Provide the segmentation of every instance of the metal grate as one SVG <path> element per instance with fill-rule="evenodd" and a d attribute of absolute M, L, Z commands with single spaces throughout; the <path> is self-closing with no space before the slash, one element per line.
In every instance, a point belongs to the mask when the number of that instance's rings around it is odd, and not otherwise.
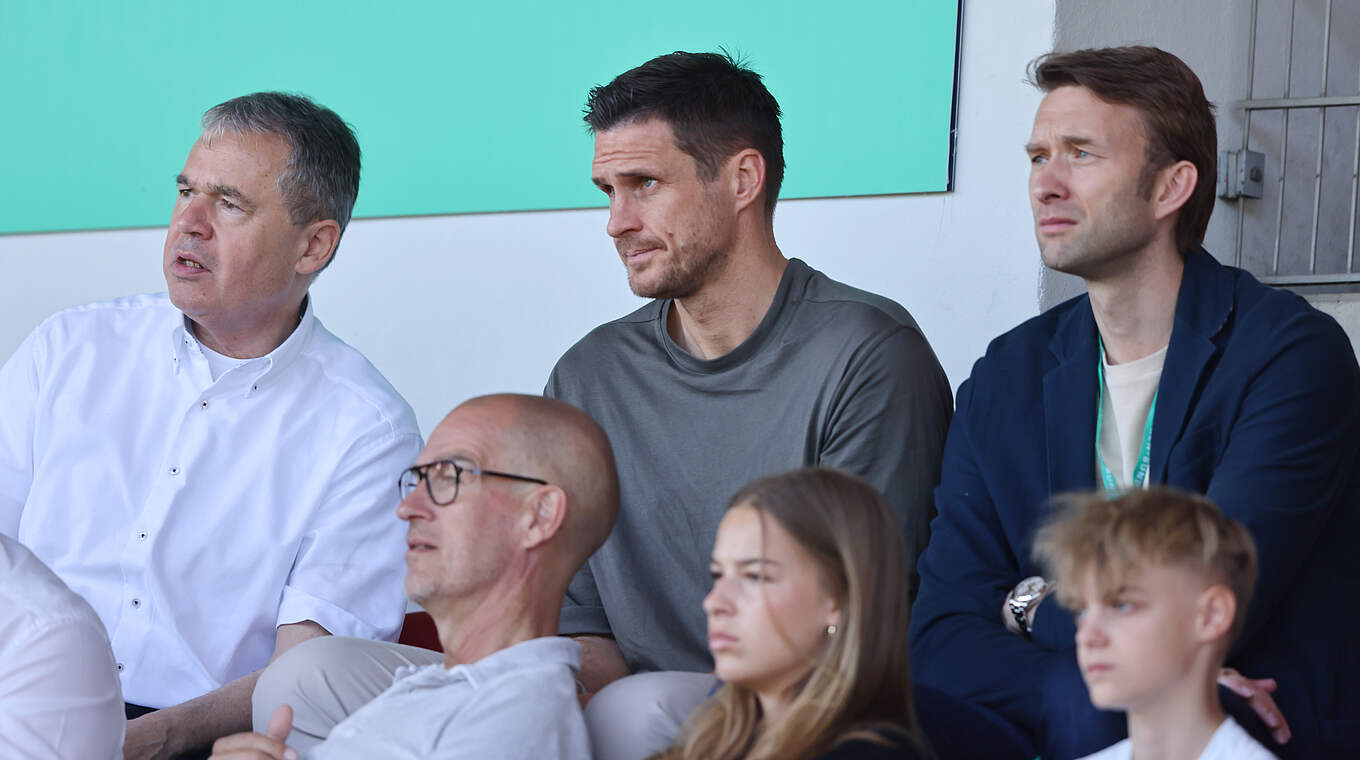
<path fill-rule="evenodd" d="M 1244 149 L 1266 154 L 1263 198 L 1238 200 L 1237 263 L 1273 285 L 1360 284 L 1356 258 L 1360 224 L 1356 209 L 1360 203 L 1360 0 L 1292 0 L 1288 3 L 1253 0 L 1251 40 L 1248 53 L 1249 99 L 1233 104 L 1245 111 Z"/>

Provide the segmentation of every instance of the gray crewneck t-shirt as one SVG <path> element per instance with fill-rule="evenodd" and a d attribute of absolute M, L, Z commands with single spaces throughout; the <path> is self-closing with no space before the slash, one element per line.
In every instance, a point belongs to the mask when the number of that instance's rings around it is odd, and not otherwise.
<path fill-rule="evenodd" d="M 596 328 L 560 358 L 544 394 L 582 408 L 600 423 L 610 438 L 619 471 L 622 503 L 619 518 L 609 539 L 572 581 L 563 608 L 560 633 L 613 635 L 632 670 L 712 670 L 701 603 L 710 588 L 709 560 L 717 527 L 732 495 L 757 477 L 803 466 L 833 466 L 865 477 L 885 494 L 902 522 L 914 590 L 916 559 L 927 540 L 945 435 L 952 412 L 952 397 L 946 376 L 910 313 L 889 299 L 840 284 L 793 258 L 787 265 L 771 307 L 752 335 L 728 354 L 706 361 L 682 350 L 666 332 L 670 300 L 653 301 L 629 315 Z"/>

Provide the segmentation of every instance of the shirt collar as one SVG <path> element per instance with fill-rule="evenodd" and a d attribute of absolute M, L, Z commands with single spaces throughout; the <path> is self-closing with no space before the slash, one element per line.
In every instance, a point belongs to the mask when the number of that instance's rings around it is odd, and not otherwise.
<path fill-rule="evenodd" d="M 242 384 L 244 388 L 243 395 L 248 396 L 280 375 L 283 369 L 290 365 L 307 346 L 315 329 L 316 321 L 310 294 L 304 297 L 302 315 L 297 326 L 285 341 L 265 356 L 245 361 L 241 366 L 226 375 L 222 379 L 237 372 L 247 373 Z M 192 322 L 186 315 L 176 312 L 180 317 L 175 323 L 172 333 L 174 373 L 178 374 L 184 366 L 195 358 L 206 363 L 202 347 L 192 329 Z"/>
<path fill-rule="evenodd" d="M 669 313 L 674 306 L 674 299 L 668 299 L 661 302 L 656 323 L 658 339 L 672 361 L 688 371 L 703 374 L 717 373 L 739 365 L 760 352 L 777 330 L 787 322 L 781 317 L 792 303 L 803 300 L 807 285 L 815 272 L 798 258 L 789 258 L 783 272 L 770 306 L 754 330 L 739 344 L 726 353 L 710 359 L 701 359 L 686 351 L 670 336 L 668 328 Z"/>
<path fill-rule="evenodd" d="M 556 664 L 567 666 L 575 673 L 579 671 L 581 652 L 580 645 L 569 637 L 559 636 L 549 636 L 524 641 L 493 653 L 473 663 L 456 665 L 446 669 L 442 665 L 418 666 L 404 666 L 396 672 L 396 680 L 409 679 L 410 686 L 435 686 L 465 679 L 474 689 L 505 673 L 530 666 L 539 667 Z"/>

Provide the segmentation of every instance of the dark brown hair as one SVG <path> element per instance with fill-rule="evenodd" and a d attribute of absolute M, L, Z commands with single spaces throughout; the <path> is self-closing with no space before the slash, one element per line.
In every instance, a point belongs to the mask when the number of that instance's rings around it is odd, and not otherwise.
<path fill-rule="evenodd" d="M 616 77 L 611 83 L 590 89 L 583 116 L 592 134 L 657 117 L 672 127 L 677 147 L 695 160 L 699 177 L 706 182 L 714 180 L 721 164 L 737 152 L 749 147 L 760 152 L 766 164 L 764 204 L 767 212 L 772 217 L 785 169 L 779 104 L 762 82 L 762 77 L 743 62 L 727 53 L 693 53 L 678 51 L 651 60 Z"/>
<path fill-rule="evenodd" d="M 1181 160 L 1191 161 L 1199 172 L 1195 190 L 1181 209 L 1175 228 L 1176 246 L 1185 255 L 1201 245 L 1214 206 L 1217 177 L 1217 144 L 1213 106 L 1205 97 L 1200 80 L 1179 57 L 1154 47 L 1132 46 L 1049 53 L 1034 60 L 1029 67 L 1029 82 L 1047 94 L 1062 86 L 1084 87 L 1105 102 L 1131 106 L 1140 111 L 1145 128 L 1149 166 L 1140 179 L 1140 193 L 1150 194 L 1155 172 Z"/>

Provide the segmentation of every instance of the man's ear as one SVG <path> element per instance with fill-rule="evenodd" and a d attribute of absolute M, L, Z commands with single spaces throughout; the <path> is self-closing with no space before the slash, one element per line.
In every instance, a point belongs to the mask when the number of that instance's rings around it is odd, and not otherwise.
<path fill-rule="evenodd" d="M 534 489 L 526 506 L 524 519 L 525 525 L 523 544 L 526 548 L 531 549 L 541 545 L 549 540 L 559 532 L 566 518 L 568 504 L 565 492 L 557 485 L 544 485 Z"/>
<path fill-rule="evenodd" d="M 1191 161 L 1183 160 L 1157 171 L 1156 183 L 1153 189 L 1154 217 L 1159 221 L 1178 211 L 1189 201 L 1197 186 L 1198 170 Z"/>
<path fill-rule="evenodd" d="M 330 260 L 337 246 L 341 228 L 335 220 L 325 219 L 309 223 L 306 228 L 301 254 L 295 266 L 295 271 L 303 276 L 318 273 Z"/>
<path fill-rule="evenodd" d="M 1236 614 L 1237 601 L 1234 593 L 1223 584 L 1214 584 L 1201 593 L 1198 601 L 1194 627 L 1197 640 L 1203 643 L 1211 642 L 1224 636 L 1231 630 Z"/>
<path fill-rule="evenodd" d="M 762 192 L 765 188 L 766 172 L 765 159 L 759 151 L 753 148 L 748 148 L 740 151 L 728 159 L 726 163 L 731 173 L 731 188 L 739 211 L 743 210 L 763 197 Z"/>

